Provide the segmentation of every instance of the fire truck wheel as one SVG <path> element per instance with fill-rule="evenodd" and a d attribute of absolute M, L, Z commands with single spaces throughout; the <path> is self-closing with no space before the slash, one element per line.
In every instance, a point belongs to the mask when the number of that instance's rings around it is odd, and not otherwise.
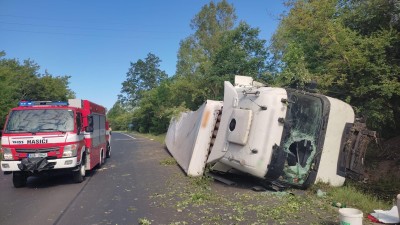
<path fill-rule="evenodd" d="M 13 172 L 13 184 L 15 188 L 25 187 L 24 186 L 26 185 L 27 181 L 27 175 L 23 172 Z"/>
<path fill-rule="evenodd" d="M 111 156 L 111 148 L 108 142 L 107 144 L 106 157 L 106 158 L 110 158 Z"/>
<path fill-rule="evenodd" d="M 99 164 L 98 162 L 97 169 L 101 169 L 105 161 L 103 150 L 101 150 L 100 155 Z"/>
<path fill-rule="evenodd" d="M 74 171 L 73 174 L 73 180 L 75 183 L 79 183 L 83 182 L 83 181 L 85 178 L 86 171 L 85 166 L 85 164 L 81 164 L 78 171 Z"/>

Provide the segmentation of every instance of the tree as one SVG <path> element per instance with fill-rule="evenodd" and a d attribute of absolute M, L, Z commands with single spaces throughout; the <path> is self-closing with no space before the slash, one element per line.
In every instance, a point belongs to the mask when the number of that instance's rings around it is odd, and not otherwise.
<path fill-rule="evenodd" d="M 134 104 L 133 117 L 132 121 L 136 130 L 143 132 L 161 133 L 166 132 L 171 117 L 182 111 L 195 110 L 207 99 L 222 99 L 224 80 L 233 80 L 234 75 L 241 74 L 260 78 L 265 75 L 266 67 L 265 62 L 268 56 L 264 41 L 258 38 L 259 30 L 251 27 L 243 21 L 235 27 L 236 16 L 233 6 L 223 0 L 217 3 L 211 2 L 203 7 L 193 18 L 190 24 L 195 33 L 180 42 L 180 47 L 178 52 L 177 71 L 174 77 L 162 80 L 159 85 L 151 89 L 139 90 L 139 75 L 137 67 L 145 67 L 140 63 L 132 64 L 132 68 L 128 74 L 128 79 L 123 84 L 123 92 L 126 100 L 133 99 Z"/>
<path fill-rule="evenodd" d="M 398 1 L 386 0 L 322 0 L 318 1 L 310 0 L 301 0 L 290 3 L 291 9 L 287 16 L 283 17 L 279 26 L 273 37 L 272 48 L 275 58 L 281 67 L 281 71 L 278 75 L 276 81 L 282 85 L 297 84 L 301 86 L 312 80 L 317 80 L 321 92 L 346 101 L 355 107 L 357 113 L 368 117 L 370 125 L 375 129 L 400 133 L 399 105 L 400 89 L 400 54 L 399 11 L 400 7 Z"/>
<path fill-rule="evenodd" d="M 124 130 L 128 129 L 129 124 L 133 123 L 132 122 L 132 116 L 133 118 L 132 112 L 126 109 L 120 101 L 117 101 L 113 106 L 107 113 L 107 117 L 113 130 Z"/>
<path fill-rule="evenodd" d="M 135 63 L 131 63 L 131 67 L 127 73 L 127 78 L 122 84 L 121 96 L 119 94 L 119 99 L 122 103 L 127 104 L 135 107 L 143 96 L 144 92 L 152 89 L 158 86 L 160 82 L 168 77 L 165 71 L 160 70 L 159 68 L 161 60 L 158 57 L 151 53 L 148 54 L 144 61 L 140 59 Z"/>
<path fill-rule="evenodd" d="M 205 76 L 209 74 L 211 63 L 211 59 L 220 46 L 219 40 L 224 32 L 232 29 L 237 18 L 234 7 L 224 0 L 217 3 L 211 2 L 207 5 L 203 6 L 199 13 L 195 15 L 191 22 L 190 26 L 196 33 L 181 41 L 178 53 L 177 69 L 176 76 Z"/>
<path fill-rule="evenodd" d="M 226 0 L 222 0 L 215 5 L 214 2 L 211 2 L 207 5 L 203 6 L 200 12 L 192 19 L 190 27 L 195 31 L 194 37 L 195 36 L 198 43 L 202 48 L 203 52 L 206 56 L 211 57 L 215 51 L 215 50 L 219 48 L 219 43 L 218 41 L 223 32 L 227 31 L 233 28 L 235 21 L 237 17 L 233 5 L 230 5 Z"/>
<path fill-rule="evenodd" d="M 257 78 L 264 75 L 266 68 L 267 51 L 265 47 L 265 40 L 258 39 L 259 30 L 251 27 L 243 21 L 235 28 L 236 15 L 234 7 L 224 0 L 217 3 L 211 2 L 203 7 L 200 12 L 195 15 L 191 22 L 191 28 L 196 32 L 181 42 L 178 54 L 177 71 L 175 76 L 184 77 L 198 85 L 198 89 L 204 90 L 203 102 L 206 98 L 216 99 L 222 99 L 223 91 L 223 80 L 233 80 L 234 75 L 248 75 Z M 192 93 L 197 96 L 200 93 Z"/>
<path fill-rule="evenodd" d="M 187 96 L 185 90 L 181 90 L 177 91 L 174 86 L 178 83 L 172 82 L 172 79 L 165 79 L 158 87 L 144 93 L 143 98 L 140 102 L 137 108 L 133 113 L 133 121 L 134 127 L 137 131 L 142 132 L 149 132 L 157 134 L 163 133 L 167 130 L 172 116 L 176 115 L 180 112 L 187 110 L 185 106 L 184 102 L 177 102 L 175 94 L 179 93 L 183 94 L 180 96 Z"/>
<path fill-rule="evenodd" d="M 40 74 L 38 71 L 40 68 L 33 60 L 24 60 L 22 63 L 16 59 L 8 59 L 4 58 L 5 54 L 4 52 L 0 52 L 0 124 L 1 128 L 5 122 L 5 118 L 9 110 L 17 105 L 20 100 L 59 100 L 64 101 L 70 98 L 74 98 L 74 92 L 71 91 L 68 86 L 69 82 L 68 83 L 69 76 L 53 76 L 46 71 L 44 75 Z"/>
<path fill-rule="evenodd" d="M 44 75 L 42 75 L 38 76 L 38 82 L 37 89 L 41 90 L 34 99 L 49 100 L 49 101 L 54 100 L 65 101 L 67 100 L 75 97 L 75 95 L 68 87 L 69 83 L 68 79 L 69 81 L 70 76 L 56 76 L 56 77 L 52 75 L 46 70 Z"/>
<path fill-rule="evenodd" d="M 127 79 L 122 84 L 121 94 L 118 96 L 118 100 L 108 114 L 113 125 L 114 129 L 126 129 L 130 123 L 134 125 L 133 129 L 143 132 L 149 132 L 150 128 L 152 125 L 151 120 L 154 114 L 157 110 L 158 105 L 152 105 L 148 96 L 155 90 L 157 90 L 161 83 L 168 78 L 167 74 L 159 68 L 161 60 L 152 53 L 148 53 L 147 57 L 144 60 L 140 59 L 136 62 L 132 63 L 127 74 Z"/>
<path fill-rule="evenodd" d="M 211 59 L 210 75 L 206 79 L 212 93 L 212 99 L 222 99 L 223 95 L 223 82 L 228 79 L 232 82 L 235 75 L 242 75 L 251 76 L 257 79 L 262 79 L 266 72 L 267 68 L 266 64 L 267 56 L 267 50 L 265 46 L 266 41 L 258 38 L 259 33 L 259 29 L 252 28 L 244 22 L 241 22 L 238 27 L 232 30 L 224 32 L 218 40 L 220 47 L 216 50 L 214 55 Z"/>

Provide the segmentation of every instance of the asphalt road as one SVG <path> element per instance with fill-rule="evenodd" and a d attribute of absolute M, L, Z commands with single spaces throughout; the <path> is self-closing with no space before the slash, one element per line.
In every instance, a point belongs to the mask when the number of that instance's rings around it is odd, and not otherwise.
<path fill-rule="evenodd" d="M 213 182 L 205 186 L 202 179 L 189 179 L 177 164 L 164 164 L 172 159 L 162 144 L 144 138 L 128 136 L 124 134 L 113 132 L 112 139 L 112 154 L 104 166 L 88 173 L 84 182 L 78 184 L 72 183 L 72 176 L 67 174 L 44 177 L 29 177 L 27 187 L 15 189 L 12 184 L 12 175 L 5 175 L 0 172 L 0 225 L 102 225 L 106 224 L 119 225 L 134 225 L 145 219 L 149 222 L 144 224 L 283 224 L 339 224 L 337 208 L 329 208 L 324 201 L 317 198 L 310 198 L 302 191 L 296 191 L 294 196 L 287 193 L 286 197 L 282 197 L 282 193 L 256 192 L 251 190 L 257 183 L 248 176 L 227 177 L 237 183 L 231 187 L 219 182 Z"/>
<path fill-rule="evenodd" d="M 103 167 L 89 172 L 84 182 L 77 184 L 72 182 L 72 177 L 67 174 L 44 177 L 29 177 L 27 187 L 15 189 L 12 184 L 12 175 L 0 174 L 0 225 L 16 225 L 22 224 L 26 225 L 49 224 L 59 225 L 76 224 L 138 224 L 139 218 L 149 218 L 156 219 L 158 224 L 167 224 L 173 212 L 167 208 L 152 207 L 148 196 L 163 189 L 165 177 L 177 170 L 179 172 L 178 167 L 165 167 L 159 166 L 159 161 L 169 156 L 161 144 L 147 139 L 129 136 L 117 132 L 113 132 L 111 144 L 112 148 L 112 154 Z"/>

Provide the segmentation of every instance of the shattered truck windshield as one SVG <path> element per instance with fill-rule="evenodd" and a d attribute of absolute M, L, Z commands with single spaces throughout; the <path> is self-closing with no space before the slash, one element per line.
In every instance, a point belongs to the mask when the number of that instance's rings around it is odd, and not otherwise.
<path fill-rule="evenodd" d="M 6 128 L 5 133 L 17 133 L 30 132 L 34 133 L 39 132 L 49 132 L 56 131 L 63 132 L 74 131 L 74 112 L 71 110 L 47 109 L 32 109 L 30 110 L 16 110 L 11 112 L 9 118 Z"/>
<path fill-rule="evenodd" d="M 284 179 L 289 183 L 302 185 L 306 181 L 310 171 L 315 165 L 315 160 L 323 143 L 324 137 L 322 126 L 327 118 L 325 115 L 324 104 L 323 98 L 317 95 L 309 94 L 288 90 L 289 103 L 284 132 L 284 137 L 282 146 L 287 155 L 287 156 L 284 168 Z"/>

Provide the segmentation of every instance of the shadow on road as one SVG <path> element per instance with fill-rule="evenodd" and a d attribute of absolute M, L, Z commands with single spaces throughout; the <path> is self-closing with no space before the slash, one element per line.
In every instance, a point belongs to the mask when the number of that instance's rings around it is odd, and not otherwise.
<path fill-rule="evenodd" d="M 28 179 L 26 187 L 29 188 L 47 188 L 62 185 L 72 185 L 76 184 L 73 180 L 72 174 L 67 172 L 60 172 L 58 173 L 49 173 L 43 174 L 39 176 L 30 176 Z M 90 170 L 92 171 L 87 171 L 86 174 L 85 180 L 89 179 L 96 174 L 97 170 Z"/>

